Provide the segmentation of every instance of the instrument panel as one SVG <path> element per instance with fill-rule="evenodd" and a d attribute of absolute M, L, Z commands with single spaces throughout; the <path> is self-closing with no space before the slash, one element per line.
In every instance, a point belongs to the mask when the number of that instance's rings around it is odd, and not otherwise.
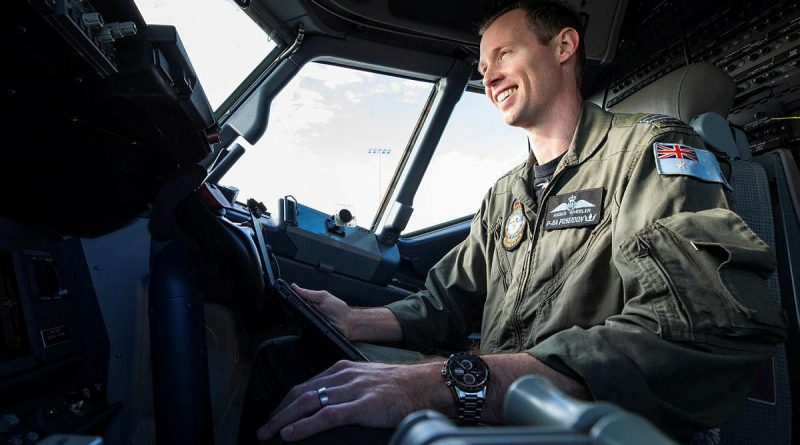
<path fill-rule="evenodd" d="M 0 217 L 0 443 L 33 443 L 55 431 L 73 431 L 88 423 L 108 418 L 118 407 L 106 403 L 106 390 L 108 359 L 108 340 L 79 239 L 61 236 Z"/>
<path fill-rule="evenodd" d="M 689 63 L 704 62 L 712 63 L 728 73 L 736 85 L 736 97 L 728 119 L 746 132 L 754 155 L 778 147 L 794 149 L 797 145 L 795 123 L 780 120 L 797 112 L 800 94 L 800 2 L 793 0 L 772 1 L 762 0 L 736 0 L 729 2 L 694 2 L 686 0 L 667 0 L 662 2 L 633 2 L 629 5 L 625 23 L 630 25 L 623 32 L 613 69 L 609 77 L 605 105 L 611 107 L 666 74 Z"/>

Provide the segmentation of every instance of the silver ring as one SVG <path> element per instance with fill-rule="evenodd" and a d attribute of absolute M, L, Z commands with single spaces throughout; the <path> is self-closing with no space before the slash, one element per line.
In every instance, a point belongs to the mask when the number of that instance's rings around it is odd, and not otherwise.
<path fill-rule="evenodd" d="M 322 387 L 317 390 L 318 397 L 322 408 L 328 405 L 329 405 L 330 402 L 326 387 Z"/>

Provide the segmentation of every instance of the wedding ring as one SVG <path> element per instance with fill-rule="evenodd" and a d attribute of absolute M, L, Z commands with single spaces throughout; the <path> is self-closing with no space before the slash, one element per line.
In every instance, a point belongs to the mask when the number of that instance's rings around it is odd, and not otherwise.
<path fill-rule="evenodd" d="M 318 397 L 322 408 L 328 405 L 329 405 L 330 402 L 326 387 L 322 387 L 317 390 Z"/>

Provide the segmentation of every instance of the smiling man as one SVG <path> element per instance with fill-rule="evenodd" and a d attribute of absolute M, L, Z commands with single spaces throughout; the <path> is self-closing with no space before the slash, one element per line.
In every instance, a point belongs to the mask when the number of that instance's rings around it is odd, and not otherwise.
<path fill-rule="evenodd" d="M 766 280 L 775 265 L 770 250 L 729 207 L 728 185 L 716 159 L 689 127 L 676 119 L 649 115 L 614 115 L 581 100 L 579 86 L 584 56 L 578 15 L 553 0 L 516 3 L 489 19 L 483 29 L 479 66 L 489 99 L 507 123 L 527 131 L 533 152 L 529 160 L 502 177 L 488 192 L 474 218 L 469 236 L 430 270 L 424 291 L 382 308 L 354 309 L 325 291 L 296 290 L 351 339 L 376 343 L 397 342 L 422 353 L 460 347 L 471 324 L 481 321 L 480 354 L 462 353 L 449 358 L 422 359 L 415 363 L 390 364 L 339 362 L 286 392 L 276 384 L 267 384 L 256 398 L 269 420 L 257 431 L 260 439 L 335 441 L 375 440 L 374 430 L 330 429 L 347 425 L 392 429 L 411 411 L 432 407 L 466 424 L 502 422 L 503 394 L 515 379 L 528 373 L 546 376 L 566 393 L 585 399 L 608 400 L 647 417 L 672 436 L 681 438 L 730 418 L 750 390 L 756 368 L 769 358 L 784 335 L 785 323 L 780 312 L 767 297 Z M 260 359 L 265 382 L 302 360 L 277 347 Z"/>

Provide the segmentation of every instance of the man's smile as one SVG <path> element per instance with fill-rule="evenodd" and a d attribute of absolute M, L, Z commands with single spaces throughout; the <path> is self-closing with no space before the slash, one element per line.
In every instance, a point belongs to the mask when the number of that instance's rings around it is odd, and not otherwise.
<path fill-rule="evenodd" d="M 501 91 L 495 96 L 495 100 L 498 105 L 501 106 L 507 101 L 509 97 L 513 95 L 517 91 L 517 87 L 511 87 Z"/>

